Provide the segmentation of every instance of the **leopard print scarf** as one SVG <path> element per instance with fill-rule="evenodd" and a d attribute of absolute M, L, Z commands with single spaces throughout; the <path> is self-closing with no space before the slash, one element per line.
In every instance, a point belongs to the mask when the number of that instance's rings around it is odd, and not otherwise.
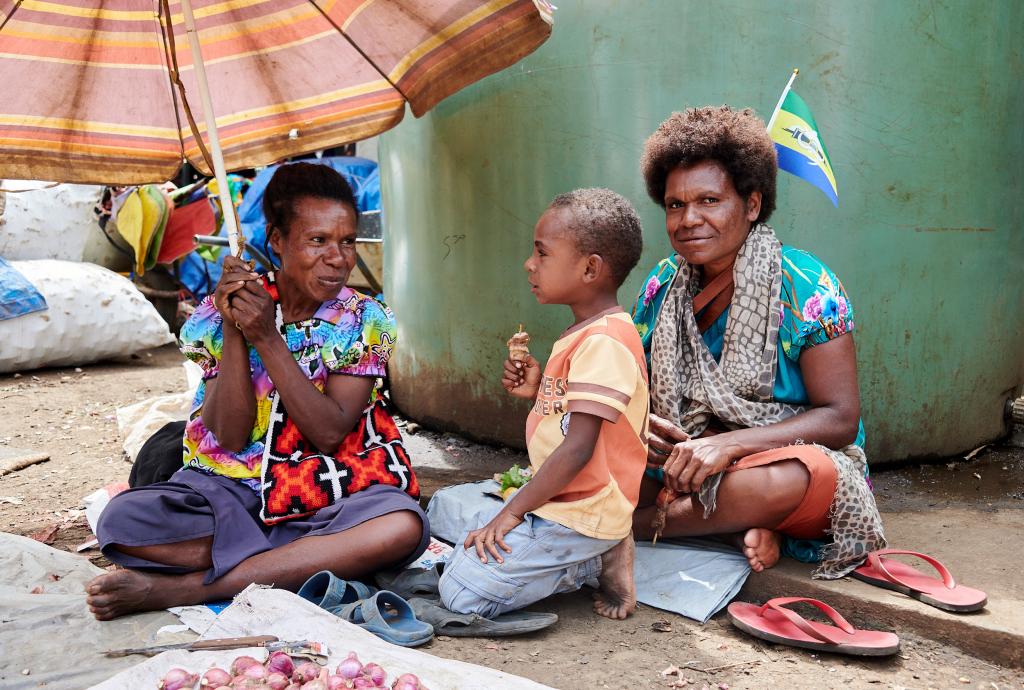
<path fill-rule="evenodd" d="M 773 424 L 805 411 L 805 407 L 775 402 L 771 398 L 776 374 L 778 333 L 781 322 L 781 245 L 770 225 L 758 224 L 752 228 L 734 263 L 734 287 L 720 362 L 716 362 L 704 342 L 693 313 L 692 299 L 700 290 L 700 269 L 682 261 L 666 296 L 653 332 L 651 350 L 651 412 L 676 424 L 694 438 L 704 432 L 713 417 L 730 429 L 748 428 Z M 867 461 L 862 447 L 850 445 L 837 451 L 819 446 L 830 458 L 837 469 L 837 486 L 830 512 L 832 541 L 823 548 L 816 578 L 835 579 L 844 576 L 863 561 L 867 553 L 886 546 L 881 520 L 865 475 Z M 708 517 L 716 508 L 716 497 L 722 474 L 705 479 L 698 495 Z"/>

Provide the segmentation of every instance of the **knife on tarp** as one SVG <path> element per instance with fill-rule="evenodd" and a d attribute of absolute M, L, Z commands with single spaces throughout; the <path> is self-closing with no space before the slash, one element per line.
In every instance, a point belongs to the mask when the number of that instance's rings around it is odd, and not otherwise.
<path fill-rule="evenodd" d="M 305 640 L 297 641 L 280 641 L 276 636 L 265 635 L 230 638 L 221 638 L 135 648 L 109 650 L 104 653 L 107 657 L 122 657 L 135 654 L 150 656 L 154 656 L 165 651 L 179 650 L 192 651 L 211 651 L 257 647 L 266 648 L 268 652 L 283 651 L 291 656 L 304 658 L 321 663 L 326 663 L 329 652 L 325 646 L 318 642 Z"/>
<path fill-rule="evenodd" d="M 201 651 L 233 649 L 251 647 L 267 647 L 268 644 L 278 642 L 278 637 L 270 635 L 255 636 L 201 640 L 179 643 L 158 645 L 145 647 L 109 650 L 104 653 L 109 657 L 121 657 L 136 654 L 151 656 L 167 651 L 176 650 Z"/>

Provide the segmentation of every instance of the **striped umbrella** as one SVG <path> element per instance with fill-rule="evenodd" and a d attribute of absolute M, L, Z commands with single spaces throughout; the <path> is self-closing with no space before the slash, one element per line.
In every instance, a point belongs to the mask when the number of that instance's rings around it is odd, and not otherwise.
<path fill-rule="evenodd" d="M 406 101 L 418 117 L 450 94 L 519 60 L 545 41 L 551 30 L 551 5 L 537 0 L 0 0 L 0 179 L 38 179 L 80 183 L 133 184 L 162 181 L 174 176 L 184 157 L 205 173 L 264 165 L 286 157 L 366 138 L 395 126 L 403 117 Z"/>

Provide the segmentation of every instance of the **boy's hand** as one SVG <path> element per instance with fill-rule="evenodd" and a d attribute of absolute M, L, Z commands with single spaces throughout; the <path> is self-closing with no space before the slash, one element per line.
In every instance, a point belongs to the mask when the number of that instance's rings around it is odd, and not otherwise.
<path fill-rule="evenodd" d="M 515 361 L 511 359 L 505 359 L 501 385 L 513 396 L 528 399 L 534 399 L 538 393 L 541 376 L 540 363 L 531 355 L 524 361 Z"/>
<path fill-rule="evenodd" d="M 523 517 L 514 514 L 506 508 L 502 510 L 486 525 L 482 528 L 469 533 L 464 544 L 464 549 L 469 549 L 471 545 L 475 547 L 476 552 L 482 563 L 488 563 L 488 552 L 492 555 L 497 563 L 503 563 L 503 558 L 495 545 L 499 546 L 507 553 L 511 553 L 511 549 L 504 541 L 504 536 L 510 531 L 523 522 Z"/>

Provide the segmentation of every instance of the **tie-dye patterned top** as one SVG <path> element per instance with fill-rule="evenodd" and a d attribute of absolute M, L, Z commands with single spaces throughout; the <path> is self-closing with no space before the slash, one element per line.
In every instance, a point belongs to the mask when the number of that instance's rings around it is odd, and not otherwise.
<path fill-rule="evenodd" d="M 336 299 L 324 302 L 311 319 L 284 325 L 284 339 L 300 368 L 319 390 L 324 391 L 329 375 L 336 374 L 358 376 L 383 377 L 396 340 L 396 326 L 394 317 L 388 306 L 345 286 Z M 238 454 L 223 448 L 203 423 L 201 413 L 207 381 L 218 374 L 223 348 L 222 318 L 209 296 L 203 300 L 181 330 L 179 344 L 184 355 L 202 366 L 204 375 L 196 393 L 184 434 L 184 464 L 195 469 L 243 480 L 258 489 L 271 405 L 270 397 L 274 386 L 256 350 L 249 345 L 249 357 L 256 403 L 256 420 L 247 445 Z M 272 273 L 262 278 L 265 287 L 276 295 Z M 376 400 L 381 384 L 379 379 L 374 386 L 368 404 Z"/>

